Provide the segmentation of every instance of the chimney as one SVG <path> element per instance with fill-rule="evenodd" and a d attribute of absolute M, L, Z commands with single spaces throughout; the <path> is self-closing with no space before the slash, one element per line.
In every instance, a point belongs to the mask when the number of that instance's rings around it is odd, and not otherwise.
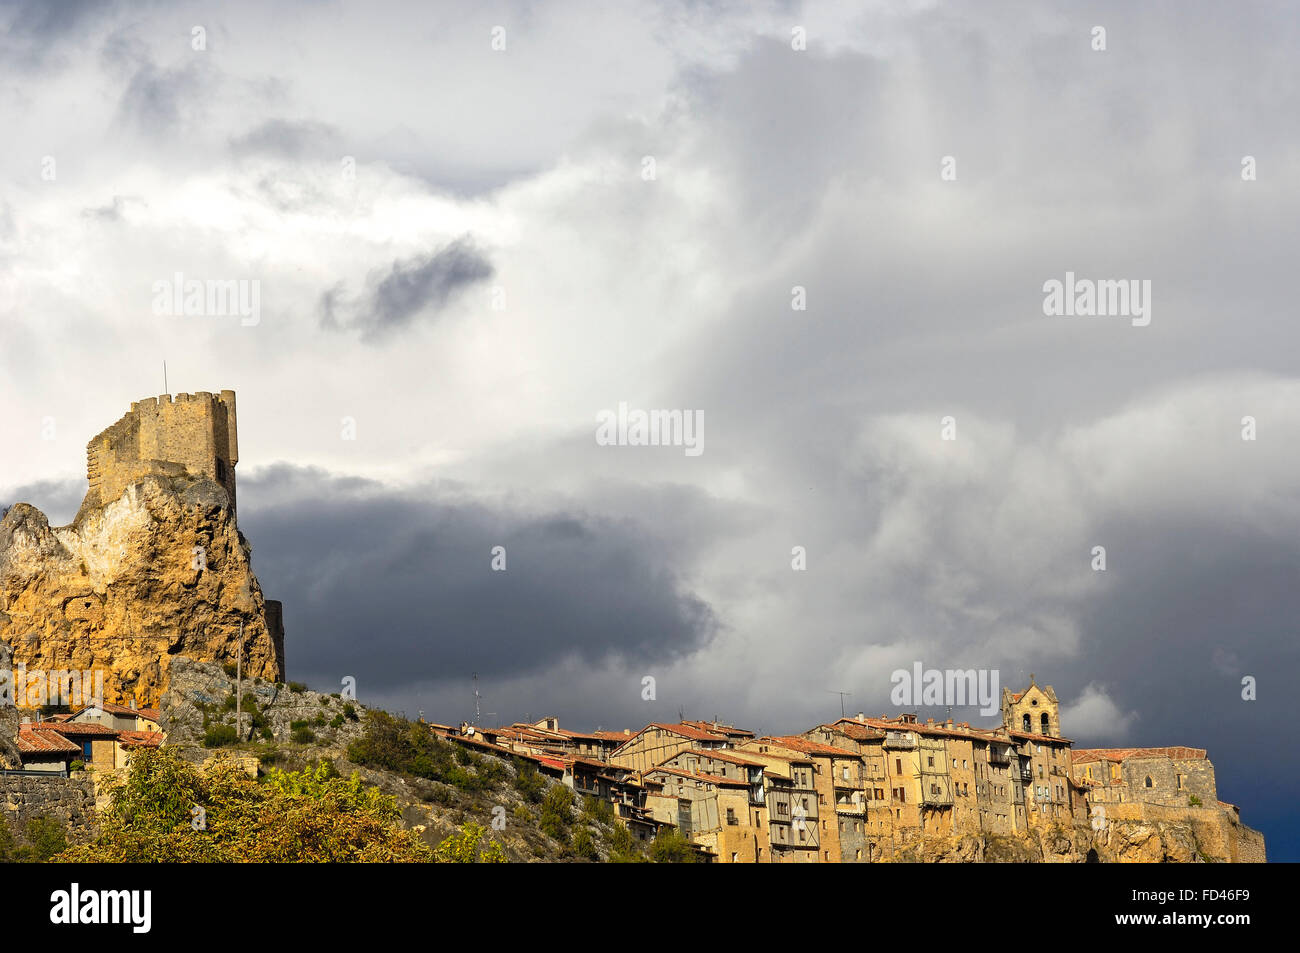
<path fill-rule="evenodd" d="M 866 715 L 862 712 L 858 712 L 856 716 L 856 720 L 860 723 L 864 723 L 866 719 Z"/>
<path fill-rule="evenodd" d="M 133 696 L 130 701 L 130 706 L 131 710 L 136 710 L 138 706 L 137 698 Z"/>

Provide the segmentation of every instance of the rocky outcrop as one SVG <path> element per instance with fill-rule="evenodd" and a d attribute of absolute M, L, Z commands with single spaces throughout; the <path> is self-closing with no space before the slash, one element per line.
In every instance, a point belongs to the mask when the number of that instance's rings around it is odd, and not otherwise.
<path fill-rule="evenodd" d="M 244 697 L 241 741 L 288 742 L 293 740 L 294 725 L 305 726 L 315 738 L 314 743 L 326 748 L 341 750 L 364 733 L 363 721 L 366 710 L 361 704 L 294 685 L 284 685 L 256 678 L 245 680 L 241 689 Z M 209 729 L 215 725 L 236 725 L 236 714 L 233 705 L 237 682 L 219 665 L 176 656 L 172 661 L 170 685 L 158 706 L 168 745 L 201 745 Z"/>
<path fill-rule="evenodd" d="M 1081 827 L 1058 827 L 1033 830 L 1015 835 L 965 834 L 920 839 L 896 848 L 883 847 L 884 860 L 897 862 L 950 863 L 1072 863 L 1098 862 L 1121 863 L 1176 863 L 1225 862 L 1236 859 L 1225 856 L 1198 837 L 1193 825 L 1167 821 L 1112 820 L 1099 830 Z"/>
<path fill-rule="evenodd" d="M 251 568 L 249 546 L 239 533 L 227 491 L 214 480 L 183 473 L 146 475 L 107 505 L 84 508 L 73 525 L 53 529 L 44 514 L 28 504 L 16 504 L 0 521 L 0 640 L 13 650 L 13 663 L 31 670 L 103 670 L 106 701 L 124 703 L 135 697 L 142 705 L 155 703 L 166 689 L 172 660 L 179 655 L 217 663 L 235 660 L 243 624 L 243 670 L 248 678 L 281 681 L 282 645 L 276 646 L 276 612 L 268 628 L 267 604 Z"/>

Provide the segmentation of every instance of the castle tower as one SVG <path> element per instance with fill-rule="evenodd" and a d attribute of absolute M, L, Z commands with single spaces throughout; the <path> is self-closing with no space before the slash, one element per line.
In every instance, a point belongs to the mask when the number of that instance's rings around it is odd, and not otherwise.
<path fill-rule="evenodd" d="M 1008 688 L 1003 688 L 1001 701 L 1002 721 L 1003 728 L 1010 731 L 1024 732 L 1052 737 L 1061 737 L 1059 715 L 1059 702 L 1051 686 L 1038 687 L 1031 673 L 1031 683 L 1023 692 L 1013 693 Z"/>
<path fill-rule="evenodd" d="M 85 505 L 102 506 L 119 499 L 127 487 L 148 475 L 178 476 L 183 473 L 212 479 L 226 489 L 233 511 L 236 503 L 235 468 L 239 460 L 235 392 L 223 389 L 217 397 L 208 392 L 159 396 L 135 402 L 124 417 L 91 440 L 87 446 L 87 475 L 89 487 Z"/>

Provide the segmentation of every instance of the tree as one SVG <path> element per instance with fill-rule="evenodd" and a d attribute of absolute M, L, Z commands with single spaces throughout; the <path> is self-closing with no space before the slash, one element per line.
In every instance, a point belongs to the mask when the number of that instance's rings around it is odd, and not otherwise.
<path fill-rule="evenodd" d="M 473 823 L 467 823 L 460 828 L 459 832 L 448 837 L 434 849 L 433 858 L 436 863 L 506 863 L 507 859 L 501 845 L 487 836 L 486 828 L 481 825 Z"/>
<path fill-rule="evenodd" d="M 433 854 L 414 832 L 401 828 L 395 799 L 362 782 L 358 774 L 342 779 L 329 761 L 301 772 L 270 771 L 261 784 L 233 763 L 215 765 L 205 776 L 170 749 L 142 749 L 133 755 L 125 781 L 112 791 L 110 807 L 100 817 L 101 833 L 94 842 L 66 849 L 54 859 L 71 862 L 428 862 Z"/>
<path fill-rule="evenodd" d="M 652 842 L 649 851 L 651 861 L 658 863 L 694 863 L 699 859 L 685 836 L 676 827 L 662 827 Z"/>

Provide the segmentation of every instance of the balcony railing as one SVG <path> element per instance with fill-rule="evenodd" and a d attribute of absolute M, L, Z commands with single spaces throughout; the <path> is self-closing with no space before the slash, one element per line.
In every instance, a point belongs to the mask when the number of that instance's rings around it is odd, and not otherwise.
<path fill-rule="evenodd" d="M 1010 752 L 1005 749 L 991 749 L 989 753 L 989 760 L 990 764 L 1009 765 L 1011 762 Z"/>
<path fill-rule="evenodd" d="M 915 737 L 910 735 L 894 734 L 887 734 L 883 742 L 885 748 L 910 749 L 914 749 L 918 746 Z"/>

